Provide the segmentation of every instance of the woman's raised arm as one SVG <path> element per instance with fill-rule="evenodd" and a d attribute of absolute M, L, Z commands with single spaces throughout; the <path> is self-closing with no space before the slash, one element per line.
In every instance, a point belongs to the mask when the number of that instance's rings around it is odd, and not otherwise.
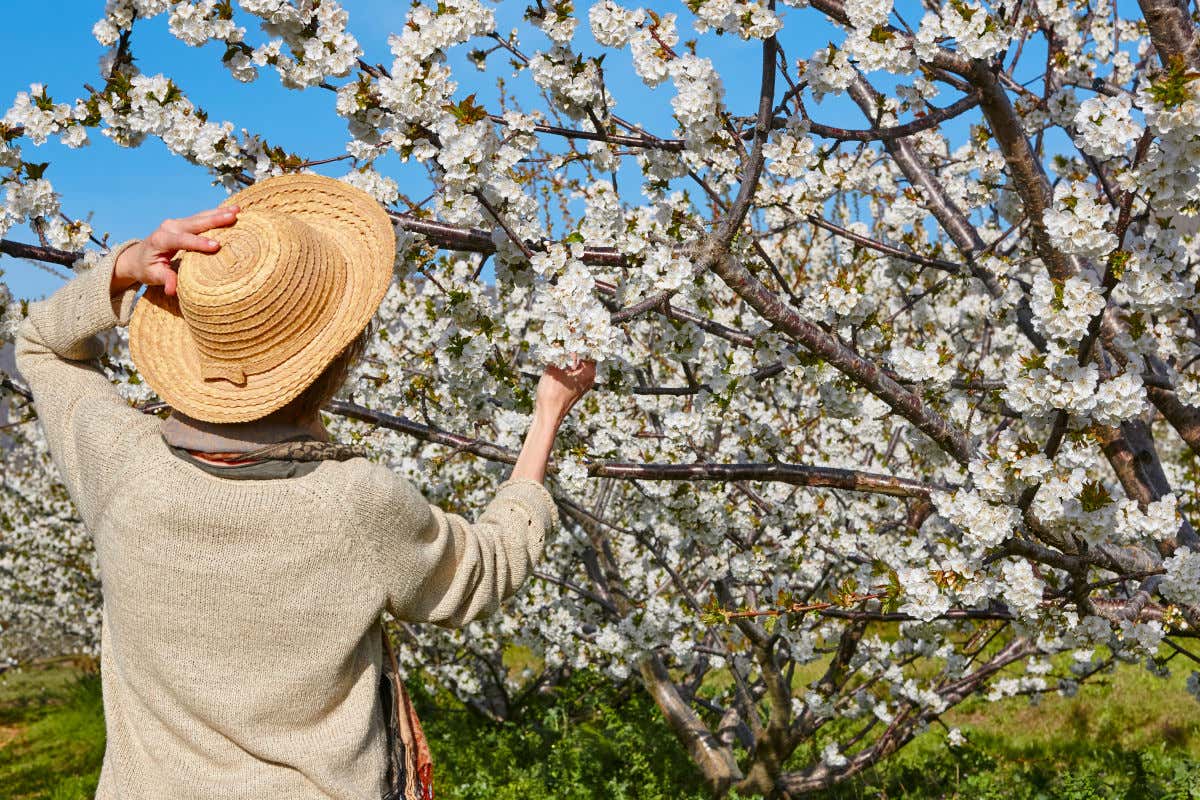
<path fill-rule="evenodd" d="M 431 505 L 411 482 L 380 465 L 371 465 L 367 481 L 353 492 L 360 504 L 359 523 L 374 541 L 377 580 L 382 584 L 386 605 L 399 619 L 456 627 L 492 612 L 528 578 L 559 523 L 555 501 L 542 483 L 555 434 L 570 409 L 593 384 L 595 364 L 583 361 L 566 370 L 550 367 L 539 383 L 533 418 L 521 452 L 512 472 L 474 522 Z"/>
<path fill-rule="evenodd" d="M 578 360 L 571 368 L 566 370 L 553 366 L 546 369 L 538 384 L 533 418 L 517 461 L 509 480 L 528 478 L 539 482 L 543 481 L 553 442 L 559 427 L 573 406 L 593 385 L 595 374 L 595 362 Z"/>

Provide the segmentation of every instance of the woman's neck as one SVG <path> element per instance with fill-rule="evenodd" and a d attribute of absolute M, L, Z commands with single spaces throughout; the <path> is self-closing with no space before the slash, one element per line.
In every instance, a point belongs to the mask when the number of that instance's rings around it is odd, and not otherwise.
<path fill-rule="evenodd" d="M 330 437 L 318 413 L 310 416 L 301 416 L 276 413 L 263 418 L 262 422 L 269 422 L 284 425 L 289 425 L 304 429 L 320 441 L 329 441 Z"/>

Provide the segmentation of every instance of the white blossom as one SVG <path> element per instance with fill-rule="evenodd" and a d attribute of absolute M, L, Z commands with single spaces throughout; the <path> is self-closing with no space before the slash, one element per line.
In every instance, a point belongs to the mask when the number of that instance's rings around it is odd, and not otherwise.
<path fill-rule="evenodd" d="M 841 752 L 836 742 L 830 742 L 822 751 L 821 756 L 822 762 L 829 767 L 836 768 L 843 766 L 848 763 L 847 759 Z"/>
<path fill-rule="evenodd" d="M 624 47 L 638 26 L 642 24 L 645 18 L 645 12 L 641 9 L 626 9 L 611 0 L 598 0 L 591 5 L 588 14 L 592 35 L 599 44 L 610 47 Z"/>
<path fill-rule="evenodd" d="M 1200 554 L 1188 548 L 1179 548 L 1172 557 L 1163 560 L 1163 567 L 1166 571 L 1166 576 L 1163 582 L 1162 591 L 1165 597 L 1180 603 L 1191 606 L 1200 605 Z"/>
<path fill-rule="evenodd" d="M 1113 158 L 1124 154 L 1127 148 L 1142 135 L 1142 127 L 1131 118 L 1131 98 L 1124 93 L 1113 97 L 1098 95 L 1083 101 L 1074 121 L 1082 137 L 1082 146 L 1090 154 L 1099 158 Z"/>

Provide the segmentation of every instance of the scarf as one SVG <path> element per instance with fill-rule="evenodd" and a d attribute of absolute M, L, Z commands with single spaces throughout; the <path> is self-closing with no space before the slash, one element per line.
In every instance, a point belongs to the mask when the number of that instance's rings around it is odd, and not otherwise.
<path fill-rule="evenodd" d="M 160 425 L 160 434 L 169 449 L 176 455 L 210 473 L 232 478 L 261 479 L 296 477 L 305 475 L 317 468 L 322 460 L 342 460 L 366 456 L 365 447 L 331 442 L 328 433 L 319 423 L 307 426 L 292 422 L 266 422 L 261 420 L 221 424 L 194 419 L 174 409 Z"/>

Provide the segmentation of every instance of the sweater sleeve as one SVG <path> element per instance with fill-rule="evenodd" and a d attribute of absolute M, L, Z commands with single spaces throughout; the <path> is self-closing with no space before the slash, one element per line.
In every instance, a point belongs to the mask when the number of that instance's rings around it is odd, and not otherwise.
<path fill-rule="evenodd" d="M 553 538 L 559 526 L 558 510 L 550 493 L 541 483 L 529 479 L 505 480 L 474 523 L 430 504 L 411 482 L 376 464 L 373 468 L 388 473 L 385 477 L 376 472 L 376 482 L 388 484 L 379 498 L 384 504 L 376 507 L 373 526 L 377 545 L 379 579 L 383 586 L 388 609 L 399 619 L 414 622 L 430 622 L 456 628 L 495 611 L 501 601 L 515 593 L 542 557 L 546 541 Z"/>
<path fill-rule="evenodd" d="M 35 407 L 56 466 L 86 525 L 92 524 L 98 501 L 103 497 L 122 457 L 119 439 L 148 422 L 119 395 L 96 361 L 106 348 L 96 335 L 118 325 L 128 325 L 138 285 L 114 297 L 110 293 L 111 272 L 119 255 L 137 240 L 131 240 L 113 248 L 98 264 L 78 274 L 48 298 L 30 304 L 28 315 L 17 328 L 15 355 L 16 368 L 31 389 Z"/>

